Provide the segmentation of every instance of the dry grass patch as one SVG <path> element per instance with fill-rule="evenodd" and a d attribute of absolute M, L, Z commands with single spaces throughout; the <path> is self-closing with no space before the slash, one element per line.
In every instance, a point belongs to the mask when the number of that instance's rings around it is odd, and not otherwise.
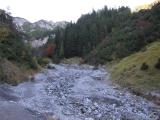
<path fill-rule="evenodd" d="M 111 75 L 113 79 L 114 80 L 120 84 L 131 88 L 135 90 L 147 91 L 154 90 L 160 90 L 160 70 L 156 69 L 155 66 L 157 62 L 157 61 L 160 57 L 160 41 L 157 41 L 147 46 L 145 51 L 141 51 L 123 59 L 112 67 L 111 70 Z M 141 70 L 141 68 L 144 63 L 149 66 L 148 67 L 146 70 Z"/>

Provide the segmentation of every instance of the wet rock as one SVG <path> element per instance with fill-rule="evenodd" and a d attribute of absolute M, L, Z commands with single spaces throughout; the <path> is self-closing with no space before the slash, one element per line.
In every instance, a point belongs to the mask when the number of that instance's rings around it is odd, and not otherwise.
<path fill-rule="evenodd" d="M 91 78 L 94 78 L 92 79 L 98 80 L 102 80 L 102 77 L 98 76 L 95 76 Z"/>
<path fill-rule="evenodd" d="M 66 109 L 66 108 L 62 110 L 62 112 L 63 114 L 68 116 L 69 115 L 74 115 L 74 114 L 70 109 Z"/>
<path fill-rule="evenodd" d="M 92 118 L 85 118 L 85 120 L 95 120 Z"/>
<path fill-rule="evenodd" d="M 0 103 L 0 109 L 1 107 L 0 112 L 0 119 L 3 120 L 44 120 L 46 119 L 38 118 L 38 116 L 36 114 L 32 113 L 31 112 L 27 110 L 23 107 L 15 103 L 5 102 L 7 103 Z"/>
<path fill-rule="evenodd" d="M 1 89 L 0 87 L 0 98 L 1 100 L 14 101 L 18 101 L 19 99 L 19 98 L 11 94 L 13 92 L 9 89 L 7 89 L 2 87 Z"/>
<path fill-rule="evenodd" d="M 126 112 L 122 114 L 122 118 L 120 119 L 129 120 L 148 120 L 150 119 L 143 116 L 139 116 L 138 114 L 127 112 Z"/>
<path fill-rule="evenodd" d="M 33 76 L 29 76 L 29 81 L 34 82 L 35 82 L 35 77 Z"/>
<path fill-rule="evenodd" d="M 82 114 L 84 114 L 86 111 L 86 109 L 84 108 L 82 108 L 80 109 Z"/>
<path fill-rule="evenodd" d="M 160 106 L 160 91 L 158 89 L 157 91 L 153 91 L 148 93 L 149 94 L 145 94 L 146 98 L 150 99 L 151 100 L 156 104 Z"/>
<path fill-rule="evenodd" d="M 94 70 L 98 70 L 98 66 L 96 66 L 92 69 Z"/>
<path fill-rule="evenodd" d="M 113 104 L 117 106 L 117 107 L 122 105 L 122 102 L 116 98 L 109 96 L 101 97 L 103 96 L 93 96 L 89 99 L 92 99 L 95 103 L 96 101 L 95 105 L 97 106 L 97 103 L 101 104 L 102 103 L 103 103 L 111 105 L 112 104 L 113 106 Z"/>
<path fill-rule="evenodd" d="M 61 120 L 59 118 L 54 115 L 50 116 L 49 117 L 48 115 L 47 120 Z"/>
<path fill-rule="evenodd" d="M 48 64 L 47 69 L 55 69 L 55 65 L 51 64 Z"/>

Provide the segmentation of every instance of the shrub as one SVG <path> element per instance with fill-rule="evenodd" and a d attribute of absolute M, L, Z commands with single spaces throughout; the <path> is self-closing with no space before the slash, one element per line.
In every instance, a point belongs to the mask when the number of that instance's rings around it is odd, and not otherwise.
<path fill-rule="evenodd" d="M 40 66 L 44 66 L 48 64 L 49 63 L 49 59 L 40 57 L 37 57 L 37 61 Z"/>
<path fill-rule="evenodd" d="M 148 70 L 149 66 L 144 62 L 144 64 L 143 62 L 140 69 L 143 70 Z"/>
<path fill-rule="evenodd" d="M 24 70 L 22 70 L 15 64 L 14 64 L 11 62 L 5 59 L 0 59 L 0 82 L 4 83 L 2 82 L 8 83 L 14 85 L 15 85 L 20 82 L 24 80 L 25 80 L 26 76 L 26 74 L 22 71 Z"/>
<path fill-rule="evenodd" d="M 36 57 L 32 57 L 30 56 L 29 55 L 28 60 L 24 61 L 21 63 L 18 64 L 24 64 L 24 67 L 27 69 L 38 69 L 38 65 Z"/>
<path fill-rule="evenodd" d="M 155 68 L 160 70 L 160 57 L 155 65 Z"/>

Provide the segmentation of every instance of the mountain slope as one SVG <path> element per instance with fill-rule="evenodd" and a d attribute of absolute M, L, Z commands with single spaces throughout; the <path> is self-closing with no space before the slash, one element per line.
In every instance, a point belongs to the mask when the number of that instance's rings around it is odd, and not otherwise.
<path fill-rule="evenodd" d="M 160 57 L 160 41 L 158 41 L 151 44 L 141 51 L 131 55 L 130 56 L 123 59 L 117 64 L 114 65 L 111 70 L 111 75 L 114 80 L 118 83 L 122 85 L 130 88 L 134 90 L 139 92 L 146 91 L 159 90 L 160 86 L 160 69 L 156 68 L 156 64 L 158 64 Z M 142 65 L 144 68 L 144 63 L 148 66 L 148 68 L 146 67 L 147 68 L 143 70 Z M 160 66 L 160 63 L 159 64 Z"/>

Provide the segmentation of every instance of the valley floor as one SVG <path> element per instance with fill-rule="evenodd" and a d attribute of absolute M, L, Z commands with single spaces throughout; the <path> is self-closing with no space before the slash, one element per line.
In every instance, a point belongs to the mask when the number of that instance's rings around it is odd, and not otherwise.
<path fill-rule="evenodd" d="M 1 85 L 0 88 L 0 108 L 0 112 L 1 120 L 52 120 L 56 119 L 65 120 L 160 120 L 160 107 L 158 107 L 149 101 L 141 97 L 132 94 L 125 89 L 123 89 L 118 86 L 112 84 L 110 80 L 108 72 L 104 68 L 100 68 L 96 70 L 93 70 L 93 67 L 88 65 L 81 65 L 81 66 L 74 64 L 69 65 L 65 64 L 61 64 L 57 65 L 53 65 L 56 69 L 46 69 L 42 70 L 39 74 L 35 75 L 35 82 L 28 82 L 22 83 L 17 86 Z"/>

